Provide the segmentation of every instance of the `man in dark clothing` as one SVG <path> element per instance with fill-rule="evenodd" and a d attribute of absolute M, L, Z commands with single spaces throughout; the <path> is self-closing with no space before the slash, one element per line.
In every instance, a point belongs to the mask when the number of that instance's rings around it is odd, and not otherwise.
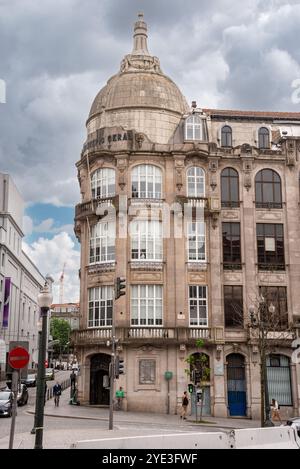
<path fill-rule="evenodd" d="M 70 397 L 72 398 L 74 394 L 76 386 L 76 381 L 77 377 L 75 372 L 74 371 L 73 369 L 72 372 L 70 375 L 70 382 L 71 386 L 70 393 Z"/>
<path fill-rule="evenodd" d="M 62 392 L 62 388 L 60 384 L 57 381 L 53 388 L 54 400 L 55 406 L 59 406 L 59 402 L 60 396 Z"/>

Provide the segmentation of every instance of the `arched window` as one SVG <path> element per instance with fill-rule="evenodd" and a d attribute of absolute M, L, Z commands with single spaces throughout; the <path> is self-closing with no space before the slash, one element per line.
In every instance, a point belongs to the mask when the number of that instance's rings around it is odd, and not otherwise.
<path fill-rule="evenodd" d="M 185 124 L 185 139 L 188 140 L 201 140 L 203 139 L 202 124 L 202 119 L 197 115 L 191 115 L 186 119 Z"/>
<path fill-rule="evenodd" d="M 153 165 L 137 165 L 132 170 L 132 198 L 139 198 L 162 199 L 162 173 L 161 169 Z"/>
<path fill-rule="evenodd" d="M 104 168 L 96 170 L 92 175 L 91 180 L 92 198 L 104 198 L 111 197 L 115 195 L 115 170 L 110 168 Z"/>
<path fill-rule="evenodd" d="M 221 134 L 221 146 L 224 147 L 232 147 L 232 130 L 230 126 L 226 125 L 222 127 Z"/>
<path fill-rule="evenodd" d="M 199 167 L 192 167 L 188 169 L 187 174 L 187 193 L 188 197 L 204 197 L 205 195 L 205 174 L 203 169 Z"/>
<path fill-rule="evenodd" d="M 239 177 L 238 173 L 235 169 L 231 168 L 225 168 L 221 174 L 221 203 L 222 207 L 228 207 L 230 208 L 239 207 Z"/>
<path fill-rule="evenodd" d="M 292 398 L 291 383 L 290 360 L 287 356 L 282 355 L 278 354 L 272 354 L 266 357 L 267 371 L 267 375 L 268 387 L 270 402 L 272 398 L 273 399 L 277 400 L 279 405 L 284 406 L 293 406 Z"/>
<path fill-rule="evenodd" d="M 270 144 L 269 131 L 266 127 L 261 127 L 258 132 L 258 138 L 259 148 L 262 149 L 266 149 L 270 148 Z"/>
<path fill-rule="evenodd" d="M 282 208 L 281 181 L 280 177 L 274 170 L 270 169 L 263 169 L 257 173 L 255 180 L 255 194 L 256 208 Z"/>

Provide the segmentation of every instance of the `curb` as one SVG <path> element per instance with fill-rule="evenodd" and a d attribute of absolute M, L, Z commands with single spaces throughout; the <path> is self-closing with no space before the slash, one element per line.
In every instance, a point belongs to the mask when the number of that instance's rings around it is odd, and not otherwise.
<path fill-rule="evenodd" d="M 89 420 L 100 421 L 108 421 L 109 419 L 110 418 L 93 417 L 79 416 L 61 415 L 53 414 L 44 412 L 44 416 L 51 417 L 60 418 Z M 189 426 L 199 427 L 203 427 L 215 429 L 222 429 L 235 430 L 244 429 L 244 427 L 235 427 L 224 425 L 217 425 L 217 423 L 203 424 L 198 424 L 192 423 L 187 418 L 187 423 L 189 423 Z M 130 424 L 138 423 L 140 422 L 135 422 L 131 420 L 125 420 L 123 421 L 118 421 L 117 424 L 119 425 L 131 423 Z M 35 412 L 31 410 L 26 411 L 27 414 L 34 414 Z M 161 425 L 161 422 L 155 423 L 156 422 L 149 424 L 152 425 Z M 167 424 L 162 424 L 165 425 Z"/>

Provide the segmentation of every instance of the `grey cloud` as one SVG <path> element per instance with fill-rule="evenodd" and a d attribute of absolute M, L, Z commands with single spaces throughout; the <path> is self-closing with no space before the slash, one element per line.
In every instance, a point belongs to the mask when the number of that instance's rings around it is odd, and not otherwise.
<path fill-rule="evenodd" d="M 254 0 L 214 0 L 210 1 L 178 0 L 84 0 L 42 0 L 2 0 L 0 4 L 0 36 L 1 52 L 0 75 L 7 82 L 7 105 L 0 104 L 0 169 L 11 172 L 27 202 L 50 201 L 56 204 L 75 204 L 79 199 L 75 163 L 79 158 L 85 135 L 85 123 L 93 98 L 109 77 L 118 71 L 121 58 L 132 50 L 132 29 L 138 12 L 142 10 L 149 27 L 149 50 L 160 58 L 163 70 L 177 83 L 189 101 L 196 99 L 199 105 L 205 107 L 268 109 L 299 111 L 299 105 L 293 104 L 290 98 L 292 93 L 291 82 L 300 76 L 299 26 L 300 20 L 300 1 Z"/>

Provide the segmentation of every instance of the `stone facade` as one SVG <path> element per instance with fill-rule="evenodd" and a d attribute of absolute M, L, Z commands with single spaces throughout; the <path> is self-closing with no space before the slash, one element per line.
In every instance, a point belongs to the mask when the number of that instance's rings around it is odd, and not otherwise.
<path fill-rule="evenodd" d="M 257 345 L 248 335 L 248 307 L 258 298 L 260 286 L 286 286 L 288 322 L 295 325 L 300 305 L 299 280 L 300 275 L 298 234 L 300 229 L 299 200 L 300 113 L 277 113 L 221 111 L 209 109 L 198 109 L 195 104 L 189 109 L 175 84 L 162 74 L 158 59 L 149 55 L 146 43 L 142 54 L 136 43 L 140 33 L 142 42 L 146 40 L 146 26 L 141 17 L 135 27 L 135 40 L 133 53 L 125 58 L 127 62 L 96 97 L 87 125 L 88 137 L 77 165 L 82 201 L 76 206 L 75 232 L 81 244 L 80 330 L 73 335 L 82 371 L 79 384 L 79 397 L 82 402 L 107 404 L 107 394 L 102 385 L 102 376 L 107 374 L 110 352 L 111 325 L 96 326 L 91 322 L 89 308 L 89 291 L 102 286 L 112 287 L 117 277 L 126 277 L 126 294 L 114 303 L 114 318 L 118 353 L 124 360 L 126 373 L 120 377 L 119 383 L 126 391 L 125 407 L 129 410 L 177 413 L 182 394 L 189 382 L 186 359 L 197 351 L 196 339 L 203 339 L 204 347 L 200 350 L 208 355 L 211 372 L 206 384 L 206 413 L 216 416 L 234 415 L 229 389 L 231 357 L 239 357 L 243 376 L 242 390 L 245 400 L 244 416 L 260 418 L 260 366 Z M 171 220 L 161 244 L 163 255 L 159 260 L 132 259 L 132 237 L 124 235 L 122 221 L 126 213 L 127 224 L 143 211 L 147 214 L 151 209 L 156 220 Z M 285 265 L 280 271 L 278 266 L 262 269 L 258 261 L 256 224 L 283 224 Z M 205 225 L 205 254 L 203 259 L 189 259 L 187 236 L 182 236 L 180 209 L 184 205 L 202 208 Z M 162 287 L 162 324 L 133 320 L 133 286 L 154 285 Z M 90 241 L 93 226 L 101 220 L 110 221 L 110 208 L 114 208 L 117 217 L 114 259 L 90 263 Z M 272 350 L 272 355 L 288 357 L 291 402 L 282 407 L 282 416 L 300 414 L 300 366 L 290 359 L 293 352 L 291 341 L 296 338 L 299 330 L 293 326 L 289 342 L 277 340 Z M 258 208 L 256 202 L 256 176 L 261 169 L 270 169 L 280 176 L 282 200 L 279 208 L 269 205 Z M 133 174 L 138 165 L 149 165 L 159 169 L 162 176 L 160 197 L 145 195 L 133 196 Z M 244 323 L 241 327 L 225 327 L 224 286 L 242 286 Z M 224 266 L 222 223 L 239 223 L 241 258 L 240 265 Z M 238 174 L 238 204 L 223 204 L 221 185 L 222 170 L 232 167 Z M 202 325 L 198 314 L 197 325 L 191 321 L 191 286 L 206 287 L 207 317 Z M 115 171 L 114 193 L 95 197 L 91 180 L 96 172 L 105 168 Z M 191 196 L 188 180 L 189 169 L 202 168 L 204 187 L 202 195 Z M 269 147 L 261 148 L 259 128 L 266 128 L 269 134 Z M 231 128 L 231 145 L 222 145 L 222 129 L 225 125 Z M 192 137 L 187 133 L 191 117 L 195 117 Z M 165 379 L 165 371 L 172 371 L 172 379 Z M 92 388 L 101 387 L 100 395 Z M 293 127 L 292 136 L 285 130 Z M 158 100 L 157 88 L 162 94 Z"/>

